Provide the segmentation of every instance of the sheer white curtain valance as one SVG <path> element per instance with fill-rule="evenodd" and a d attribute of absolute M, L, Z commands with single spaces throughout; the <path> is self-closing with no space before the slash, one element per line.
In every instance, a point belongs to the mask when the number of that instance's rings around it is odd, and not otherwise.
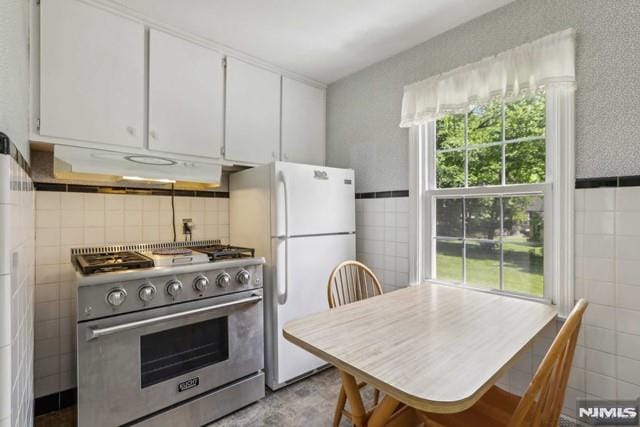
<path fill-rule="evenodd" d="M 568 85 L 575 87 L 575 32 L 572 28 L 555 33 L 521 46 L 404 87 L 402 107 L 401 127 L 410 127 L 435 120 L 447 114 L 463 112 L 471 105 L 484 103 L 497 96 L 506 97 L 516 97 L 539 90 L 554 84 Z"/>

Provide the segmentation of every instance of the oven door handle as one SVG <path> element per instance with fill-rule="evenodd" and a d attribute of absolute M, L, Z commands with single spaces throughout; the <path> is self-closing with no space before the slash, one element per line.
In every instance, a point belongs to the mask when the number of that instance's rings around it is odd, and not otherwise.
<path fill-rule="evenodd" d="M 260 295 L 252 295 L 250 297 L 238 300 L 200 308 L 161 316 L 143 320 L 101 328 L 89 328 L 87 334 L 87 341 L 105 336 L 130 330 L 158 323 L 181 318 L 212 311 L 242 305 L 257 303 L 264 298 Z"/>

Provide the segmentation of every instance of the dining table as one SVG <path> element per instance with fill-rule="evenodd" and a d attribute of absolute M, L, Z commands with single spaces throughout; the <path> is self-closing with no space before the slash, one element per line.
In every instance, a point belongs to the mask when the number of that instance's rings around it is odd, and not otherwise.
<path fill-rule="evenodd" d="M 290 321 L 284 325 L 283 332 L 285 338 L 337 368 L 351 408 L 352 421 L 355 426 L 394 426 L 413 425 L 417 422 L 416 410 L 438 413 L 455 413 L 470 408 L 490 389 L 519 357 L 532 346 L 534 340 L 558 315 L 553 305 L 539 301 L 515 297 L 499 293 L 433 283 L 423 283 L 355 302 Z M 384 397 L 374 409 L 366 411 L 357 385 L 361 380 L 380 391 Z"/>

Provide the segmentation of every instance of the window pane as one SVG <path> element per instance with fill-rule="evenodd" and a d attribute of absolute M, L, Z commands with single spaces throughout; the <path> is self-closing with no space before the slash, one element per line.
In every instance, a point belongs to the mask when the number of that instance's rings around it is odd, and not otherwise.
<path fill-rule="evenodd" d="M 460 198 L 456 199 L 436 199 L 436 236 L 441 237 L 463 237 L 463 199 Z"/>
<path fill-rule="evenodd" d="M 542 243 L 544 235 L 544 205 L 542 196 L 535 195 L 533 196 L 521 196 L 505 197 L 503 200 L 504 218 L 503 223 L 503 241 L 511 243 Z"/>
<path fill-rule="evenodd" d="M 497 185 L 501 184 L 501 146 L 492 146 L 488 147 L 468 150 L 468 186 L 474 186 Z"/>
<path fill-rule="evenodd" d="M 512 184 L 540 183 L 545 181 L 545 151 L 546 145 L 544 140 L 537 140 L 506 144 L 505 148 L 505 166 L 506 184 Z"/>
<path fill-rule="evenodd" d="M 544 135 L 545 127 L 545 95 L 540 95 L 529 98 L 519 101 L 505 104 L 505 140 Z"/>
<path fill-rule="evenodd" d="M 466 283 L 472 286 L 500 289 L 500 242 L 486 242 L 466 241 Z"/>
<path fill-rule="evenodd" d="M 460 115 L 450 115 L 436 121 L 436 149 L 440 150 L 445 148 L 464 147 L 464 114 Z"/>
<path fill-rule="evenodd" d="M 438 240 L 436 243 L 436 278 L 441 281 L 461 283 L 463 280 L 463 246 L 462 241 L 444 241 Z"/>
<path fill-rule="evenodd" d="M 504 249 L 504 264 L 503 271 L 504 289 L 510 291 L 518 292 L 540 297 L 544 296 L 543 251 L 542 243 L 525 243 L 519 244 L 509 243 L 505 243 L 503 247 Z"/>
<path fill-rule="evenodd" d="M 468 114 L 468 145 L 489 143 L 502 141 L 501 108 L 501 101 L 497 99 L 489 103 L 476 107 Z"/>
<path fill-rule="evenodd" d="M 495 197 L 483 197 L 479 198 L 469 198 L 465 199 L 466 231 L 466 238 L 487 239 L 491 240 L 499 238 L 500 230 L 500 217 L 501 213 L 500 204 L 500 199 Z"/>
<path fill-rule="evenodd" d="M 444 152 L 437 153 L 436 179 L 438 188 L 453 188 L 464 187 L 464 157 L 465 155 L 463 151 L 458 151 L 454 152 Z"/>

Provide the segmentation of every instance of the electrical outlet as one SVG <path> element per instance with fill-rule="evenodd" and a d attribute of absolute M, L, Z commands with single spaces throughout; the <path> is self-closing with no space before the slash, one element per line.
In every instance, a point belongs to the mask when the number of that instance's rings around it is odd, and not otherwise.
<path fill-rule="evenodd" d="M 183 227 L 183 235 L 191 235 L 192 233 L 192 229 L 194 228 L 193 221 L 191 218 L 184 218 L 182 219 Z"/>

